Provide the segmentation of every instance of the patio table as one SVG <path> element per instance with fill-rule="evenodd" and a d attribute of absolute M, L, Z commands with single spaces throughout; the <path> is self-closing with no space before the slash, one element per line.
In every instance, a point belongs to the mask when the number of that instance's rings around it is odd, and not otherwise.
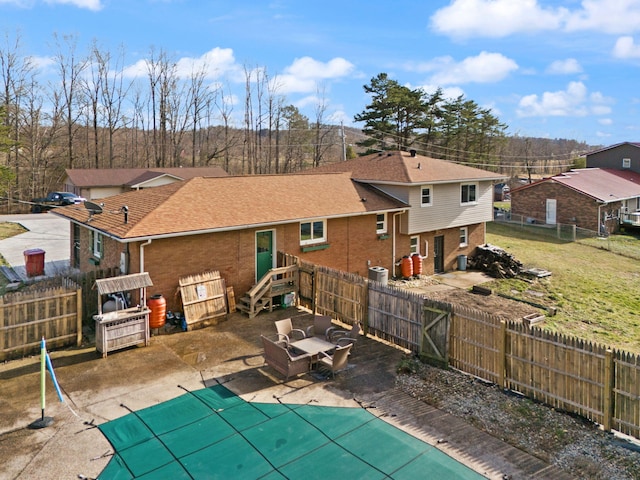
<path fill-rule="evenodd" d="M 290 347 L 303 352 L 311 354 L 313 357 L 312 363 L 317 363 L 319 352 L 326 352 L 334 350 L 337 346 L 332 343 L 327 341 L 319 337 L 308 337 L 303 339 L 290 343 Z"/>

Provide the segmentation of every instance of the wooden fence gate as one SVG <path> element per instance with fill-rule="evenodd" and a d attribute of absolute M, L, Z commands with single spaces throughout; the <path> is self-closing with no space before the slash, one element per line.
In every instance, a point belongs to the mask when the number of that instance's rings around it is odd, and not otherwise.
<path fill-rule="evenodd" d="M 425 305 L 423 309 L 423 317 L 422 340 L 420 352 L 421 356 L 425 357 L 434 362 L 440 365 L 447 366 L 449 358 L 448 352 L 449 348 L 449 331 L 451 320 L 451 316 L 450 312 L 431 306 Z"/>

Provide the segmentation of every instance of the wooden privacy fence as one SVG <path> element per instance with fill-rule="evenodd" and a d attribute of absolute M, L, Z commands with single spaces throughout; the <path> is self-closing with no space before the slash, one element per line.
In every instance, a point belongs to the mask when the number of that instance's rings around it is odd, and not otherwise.
<path fill-rule="evenodd" d="M 316 266 L 314 273 L 314 297 L 316 301 L 316 310 L 319 314 L 328 315 L 352 325 L 356 322 L 364 320 L 367 307 L 367 280 L 358 275 L 331 269 L 326 267 Z"/>
<path fill-rule="evenodd" d="M 623 351 L 613 350 L 570 336 L 562 335 L 466 307 L 432 300 L 408 291 L 327 268 L 304 264 L 308 283 L 305 295 L 313 310 L 350 323 L 360 320 L 366 332 L 422 356 L 426 356 L 561 410 L 580 415 L 602 425 L 607 430 L 613 429 L 640 439 L 640 357 Z M 287 261 L 296 262 L 295 257 L 289 256 Z"/>
<path fill-rule="evenodd" d="M 81 289 L 73 281 L 61 278 L 59 286 L 52 286 L 7 294 L 0 298 L 0 361 L 33 353 L 39 351 L 42 337 L 46 339 L 48 348 L 58 348 L 73 345 L 80 345 L 82 340 L 82 300 Z"/>
<path fill-rule="evenodd" d="M 563 411 L 579 415 L 602 425 L 605 430 L 613 429 L 640 439 L 640 361 L 637 355 L 611 350 L 599 345 L 575 337 L 563 335 L 483 313 L 456 306 L 452 315 L 449 360 L 452 367 L 487 380 Z"/>

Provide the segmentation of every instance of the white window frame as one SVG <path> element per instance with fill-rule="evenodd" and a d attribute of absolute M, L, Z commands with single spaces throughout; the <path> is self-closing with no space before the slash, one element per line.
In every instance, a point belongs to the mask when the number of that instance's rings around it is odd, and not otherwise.
<path fill-rule="evenodd" d="M 622 168 L 631 168 L 631 159 L 629 158 L 623 158 L 622 161 Z"/>
<path fill-rule="evenodd" d="M 478 199 L 478 183 L 474 182 L 468 183 L 462 183 L 460 186 L 460 201 L 461 205 L 467 205 L 476 204 Z M 469 194 L 470 188 L 467 188 L 467 197 L 465 200 L 464 195 L 465 187 L 473 187 L 473 200 L 469 200 L 470 196 Z"/>
<path fill-rule="evenodd" d="M 418 236 L 411 236 L 410 239 L 410 253 L 411 255 L 416 253 L 420 255 L 420 237 Z"/>
<path fill-rule="evenodd" d="M 376 216 L 376 233 L 379 234 L 383 234 L 387 233 L 387 214 L 386 212 L 384 213 L 378 213 Z"/>
<path fill-rule="evenodd" d="M 464 247 L 468 246 L 468 227 L 461 227 L 459 231 L 460 231 L 460 241 L 459 245 L 460 247 Z"/>
<path fill-rule="evenodd" d="M 102 234 L 98 232 L 92 230 L 92 236 L 91 240 L 92 244 L 92 255 L 96 258 L 101 259 L 103 255 L 104 247 L 103 242 L 104 242 Z"/>
<path fill-rule="evenodd" d="M 424 185 L 421 187 L 420 194 L 421 206 L 432 206 L 433 202 L 433 189 L 431 185 Z M 428 189 L 428 202 L 424 202 L 424 191 Z"/>
<path fill-rule="evenodd" d="M 300 222 L 299 232 L 300 234 L 300 245 L 308 245 L 321 243 L 326 242 L 327 232 L 327 223 L 325 218 L 321 220 L 312 220 L 304 222 Z M 303 240 L 302 235 L 302 231 L 303 225 L 307 224 L 311 225 L 310 226 L 310 238 Z M 322 236 L 318 237 L 314 237 L 314 225 L 320 223 L 322 224 Z"/>

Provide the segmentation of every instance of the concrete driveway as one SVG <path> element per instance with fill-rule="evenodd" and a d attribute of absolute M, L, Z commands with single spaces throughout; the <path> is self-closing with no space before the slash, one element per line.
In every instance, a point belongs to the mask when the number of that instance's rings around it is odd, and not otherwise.
<path fill-rule="evenodd" d="M 23 281 L 28 279 L 26 270 L 24 250 L 41 249 L 45 251 L 45 276 L 54 276 L 67 271 L 70 267 L 70 222 L 50 213 L 36 214 L 0 215 L 0 222 L 11 222 L 20 224 L 29 231 L 0 241 L 0 254 L 14 270 Z"/>

